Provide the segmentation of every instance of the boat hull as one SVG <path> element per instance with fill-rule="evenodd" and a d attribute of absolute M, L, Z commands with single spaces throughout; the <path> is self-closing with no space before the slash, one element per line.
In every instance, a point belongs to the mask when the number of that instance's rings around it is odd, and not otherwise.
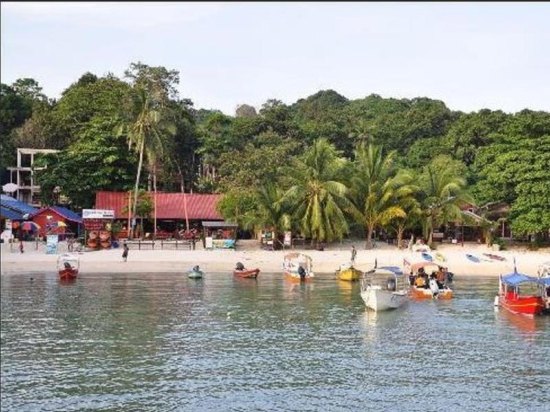
<path fill-rule="evenodd" d="M 58 271 L 59 275 L 59 279 L 62 281 L 68 281 L 76 279 L 78 274 L 78 270 L 76 269 L 63 269 Z"/>
<path fill-rule="evenodd" d="M 346 281 L 357 281 L 363 276 L 363 272 L 355 268 L 351 267 L 343 270 L 338 270 L 336 271 L 336 275 L 339 280 Z"/>
<path fill-rule="evenodd" d="M 501 295 L 499 297 L 499 305 L 509 311 L 515 314 L 520 314 L 530 316 L 534 316 L 542 314 L 545 309 L 545 303 L 543 298 L 538 296 L 523 296 L 514 298 Z"/>
<path fill-rule="evenodd" d="M 313 274 L 309 273 L 304 277 L 303 278 L 297 273 L 285 271 L 284 274 L 285 279 L 291 282 L 311 282 L 313 279 Z"/>
<path fill-rule="evenodd" d="M 399 291 L 389 291 L 374 287 L 368 287 L 367 289 L 361 292 L 361 296 L 366 306 L 375 311 L 383 311 L 396 309 L 404 305 L 408 300 L 408 296 L 407 291 L 403 290 Z"/>
<path fill-rule="evenodd" d="M 436 296 L 431 289 L 420 288 L 412 285 L 410 292 L 411 297 L 415 299 L 434 299 L 434 298 L 447 300 L 452 299 L 453 295 L 453 291 L 448 288 L 444 289 L 440 289 Z"/>
<path fill-rule="evenodd" d="M 201 279 L 203 276 L 203 272 L 201 271 L 189 271 L 188 274 L 188 278 L 195 279 Z"/>
<path fill-rule="evenodd" d="M 238 270 L 234 270 L 233 274 L 237 277 L 244 278 L 251 278 L 256 279 L 260 272 L 260 269 L 256 268 L 257 269 Z"/>

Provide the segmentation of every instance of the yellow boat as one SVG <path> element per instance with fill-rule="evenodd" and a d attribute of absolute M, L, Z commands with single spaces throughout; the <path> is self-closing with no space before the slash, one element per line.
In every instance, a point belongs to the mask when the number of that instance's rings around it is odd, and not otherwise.
<path fill-rule="evenodd" d="M 346 281 L 357 281 L 363 276 L 363 272 L 355 268 L 351 265 L 341 265 L 341 267 L 337 270 L 336 271 L 336 276 L 339 280 Z"/>

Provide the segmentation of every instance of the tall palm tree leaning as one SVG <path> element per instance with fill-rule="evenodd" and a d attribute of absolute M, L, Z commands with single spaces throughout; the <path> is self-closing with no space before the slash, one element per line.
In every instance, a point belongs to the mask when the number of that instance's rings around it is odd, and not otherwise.
<path fill-rule="evenodd" d="M 346 196 L 348 189 L 342 182 L 346 160 L 341 156 L 334 146 L 324 138 L 318 138 L 313 144 L 292 166 L 285 171 L 285 178 L 289 181 L 290 187 L 283 195 L 281 202 L 288 202 L 292 218 L 305 236 L 310 238 L 317 243 L 341 239 L 348 231 L 348 224 L 345 217 L 345 211 L 351 206 Z"/>
<path fill-rule="evenodd" d="M 405 203 L 409 201 L 414 189 L 410 184 L 410 178 L 404 174 L 395 174 L 394 162 L 395 152 L 391 152 L 386 156 L 384 156 L 382 147 L 371 143 L 360 142 L 356 147 L 353 173 L 350 186 L 350 195 L 353 205 L 350 211 L 353 217 L 365 227 L 366 233 L 366 249 L 373 248 L 372 236 L 375 228 L 389 224 L 394 218 L 406 218 Z"/>

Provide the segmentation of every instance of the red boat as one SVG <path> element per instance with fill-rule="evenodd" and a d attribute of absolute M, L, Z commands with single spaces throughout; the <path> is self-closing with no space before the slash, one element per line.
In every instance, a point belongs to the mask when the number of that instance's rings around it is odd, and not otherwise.
<path fill-rule="evenodd" d="M 245 269 L 241 270 L 235 269 L 233 273 L 234 273 L 235 276 L 242 278 L 257 278 L 260 272 L 260 268 L 256 268 L 254 269 Z"/>
<path fill-rule="evenodd" d="M 547 296 L 550 284 L 550 279 L 538 278 L 515 272 L 507 275 L 500 276 L 499 283 L 499 294 L 497 297 L 498 305 L 513 313 L 531 316 L 541 315 L 545 312 L 546 306 Z"/>
<path fill-rule="evenodd" d="M 79 272 L 79 258 L 76 256 L 68 253 L 59 256 L 57 263 L 57 268 L 60 281 L 68 281 L 76 279 Z"/>

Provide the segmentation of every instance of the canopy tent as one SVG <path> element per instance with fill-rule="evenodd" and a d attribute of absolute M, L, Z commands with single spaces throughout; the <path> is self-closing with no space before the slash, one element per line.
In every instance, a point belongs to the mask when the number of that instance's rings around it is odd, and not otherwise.
<path fill-rule="evenodd" d="M 522 283 L 537 283 L 545 285 L 546 284 L 550 285 L 550 278 L 538 278 L 519 273 L 512 273 L 507 275 L 502 276 L 502 282 L 512 286 L 516 286 Z M 544 281 L 548 280 L 548 282 Z"/>

